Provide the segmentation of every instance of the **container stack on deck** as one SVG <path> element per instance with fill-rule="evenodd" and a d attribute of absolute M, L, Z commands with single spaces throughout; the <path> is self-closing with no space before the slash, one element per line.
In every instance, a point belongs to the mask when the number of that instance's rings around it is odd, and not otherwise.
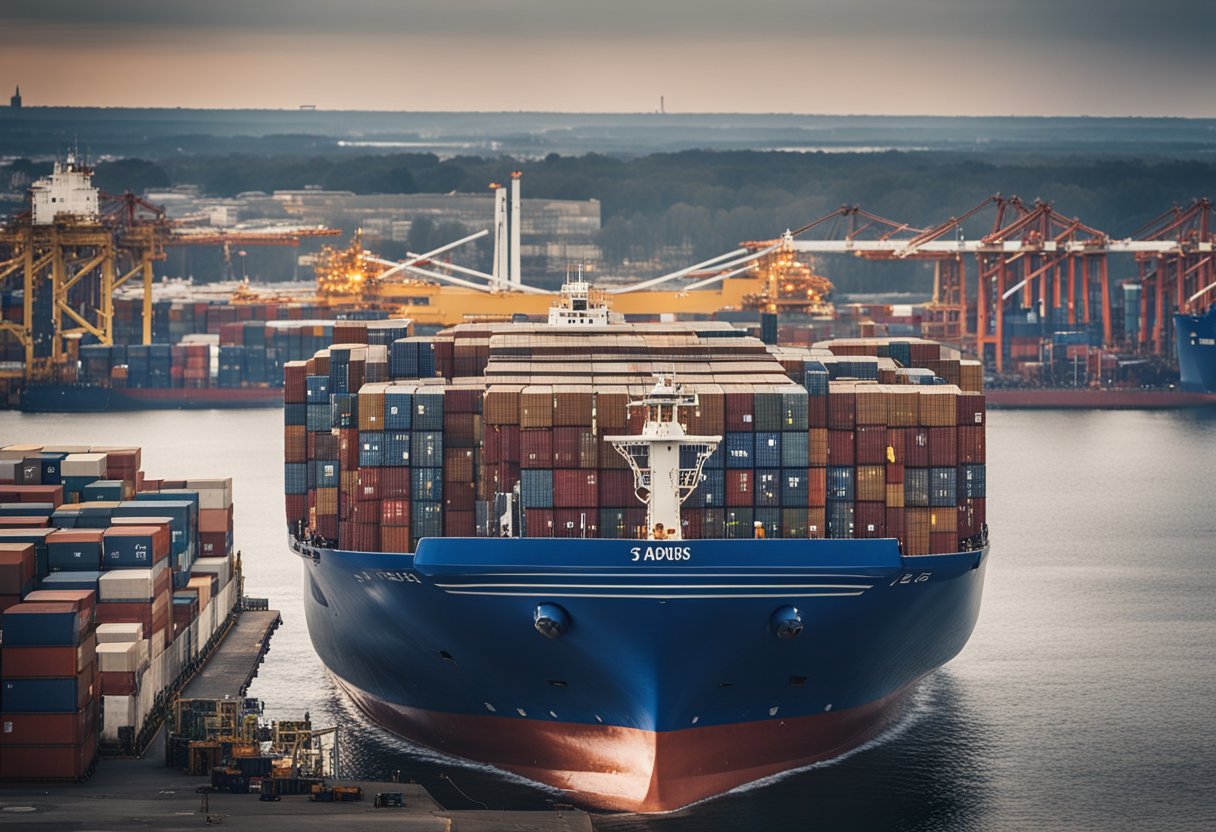
<path fill-rule="evenodd" d="M 625 325 L 578 332 L 527 324 L 463 324 L 432 337 L 395 340 L 385 353 L 363 345 L 356 325 L 348 326 L 337 345 L 285 367 L 287 520 L 292 528 L 348 549 L 407 552 L 426 536 L 498 536 L 502 495 L 517 489 L 525 536 L 632 538 L 645 535 L 645 508 L 635 496 L 630 468 L 603 436 L 641 432 L 642 424 L 629 404 L 651 388 L 655 371 L 671 372 L 699 401 L 683 415 L 688 433 L 723 437 L 681 514 L 685 539 L 752 537 L 759 523 L 768 537 L 896 537 L 907 555 L 952 552 L 976 543 L 984 530 L 984 403 L 981 367 L 919 340 L 861 339 L 809 348 L 770 348 L 722 323 Z"/>
<path fill-rule="evenodd" d="M 144 477 L 139 448 L 13 445 L 0 449 L 0 714 L 0 779 L 76 779 L 89 771 L 101 740 L 131 749 L 159 700 L 189 671 L 201 653 L 210 647 L 239 600 L 239 562 L 233 557 L 231 479 L 159 481 Z"/>

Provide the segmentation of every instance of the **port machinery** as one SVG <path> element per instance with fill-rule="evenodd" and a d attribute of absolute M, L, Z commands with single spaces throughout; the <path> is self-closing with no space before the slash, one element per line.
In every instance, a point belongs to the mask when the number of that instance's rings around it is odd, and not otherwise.
<path fill-rule="evenodd" d="M 142 343 L 152 343 L 153 263 L 164 259 L 167 247 L 190 245 L 223 245 L 227 253 L 233 245 L 298 245 L 302 238 L 336 236 L 341 232 L 317 226 L 279 225 L 257 227 L 201 228 L 167 220 L 163 209 L 129 192 L 116 196 L 103 193 L 92 185 L 92 169 L 71 154 L 55 164 L 51 175 L 31 185 L 31 210 L 16 216 L 0 229 L 0 289 L 22 289 L 23 305 L 21 322 L 0 320 L 0 337 L 14 337 L 25 351 L 21 369 L 0 370 L 0 375 L 37 380 L 58 378 L 69 359 L 68 339 L 88 332 L 104 345 L 113 343 L 115 292 L 126 286 L 143 284 Z"/>

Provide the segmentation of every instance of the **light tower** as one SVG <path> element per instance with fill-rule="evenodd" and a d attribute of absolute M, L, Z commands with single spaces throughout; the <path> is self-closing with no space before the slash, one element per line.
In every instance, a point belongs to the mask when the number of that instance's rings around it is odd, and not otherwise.
<path fill-rule="evenodd" d="M 18 85 L 13 96 L 10 97 L 10 108 L 14 110 L 18 110 L 22 108 L 22 99 L 19 86 Z"/>

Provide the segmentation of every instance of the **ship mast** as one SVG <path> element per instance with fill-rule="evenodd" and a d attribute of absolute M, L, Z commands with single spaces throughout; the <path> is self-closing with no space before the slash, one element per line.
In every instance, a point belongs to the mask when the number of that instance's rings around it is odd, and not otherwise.
<path fill-rule="evenodd" d="M 605 437 L 628 462 L 634 474 L 635 496 L 647 505 L 647 538 L 654 539 L 656 527 L 661 524 L 665 533 L 665 539 L 682 540 L 680 507 L 701 482 L 703 466 L 721 442 L 721 436 L 699 436 L 686 434 L 678 419 L 679 408 L 697 405 L 697 395 L 688 393 L 668 374 L 656 374 L 656 385 L 642 400 L 628 404 L 630 408 L 644 409 L 645 421 L 641 435 L 613 436 Z M 693 468 L 682 468 L 680 459 L 682 447 L 694 448 L 697 455 Z"/>

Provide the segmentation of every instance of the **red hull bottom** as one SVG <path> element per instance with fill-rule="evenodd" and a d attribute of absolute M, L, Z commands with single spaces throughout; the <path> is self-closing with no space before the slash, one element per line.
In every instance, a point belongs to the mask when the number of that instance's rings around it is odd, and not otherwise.
<path fill-rule="evenodd" d="M 677 809 L 757 780 L 838 756 L 877 736 L 898 718 L 908 688 L 880 701 L 849 710 L 804 717 L 657 732 L 604 725 L 588 725 L 496 716 L 468 716 L 416 709 L 388 703 L 338 680 L 359 707 L 392 732 L 452 755 L 483 762 L 568 792 L 572 798 L 602 809 L 635 812 L 662 812 Z"/>

